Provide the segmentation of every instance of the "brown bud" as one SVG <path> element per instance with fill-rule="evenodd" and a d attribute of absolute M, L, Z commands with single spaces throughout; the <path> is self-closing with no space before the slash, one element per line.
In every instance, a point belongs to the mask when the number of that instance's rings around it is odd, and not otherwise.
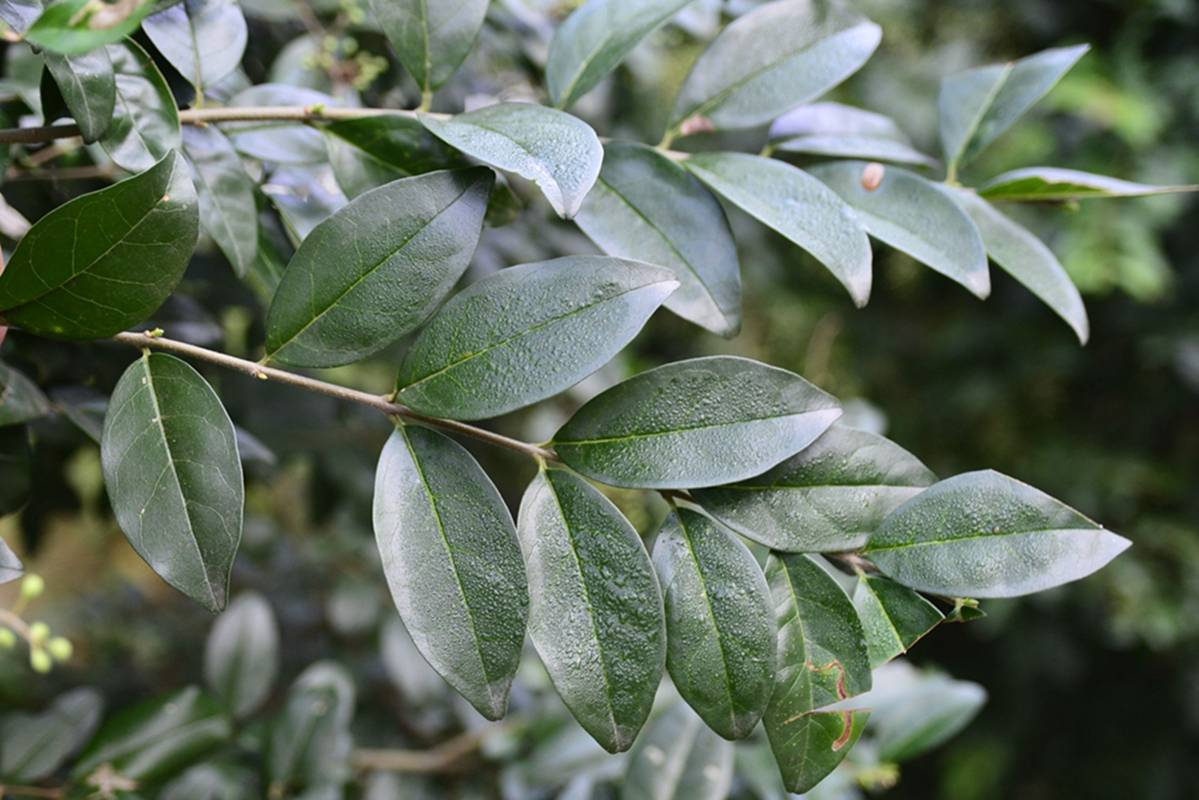
<path fill-rule="evenodd" d="M 882 182 L 885 176 L 885 167 L 881 164 L 877 162 L 871 162 L 864 167 L 861 177 L 861 185 L 867 192 L 872 192 L 878 189 Z"/>

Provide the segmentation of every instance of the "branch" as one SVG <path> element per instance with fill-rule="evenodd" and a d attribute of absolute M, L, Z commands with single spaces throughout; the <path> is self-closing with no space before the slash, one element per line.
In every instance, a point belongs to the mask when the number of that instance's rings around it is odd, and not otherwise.
<path fill-rule="evenodd" d="M 483 739 L 492 729 L 482 728 L 463 733 L 429 750 L 422 751 L 370 749 L 355 750 L 352 757 L 353 765 L 360 770 L 431 774 L 451 772 L 459 768 L 464 760 L 478 749 Z"/>
<path fill-rule="evenodd" d="M 257 379 L 274 381 L 372 408 L 389 416 L 420 423 L 511 450 L 541 461 L 559 462 L 558 456 L 552 450 L 457 421 L 423 415 L 391 400 L 388 396 L 373 394 L 327 382 L 296 373 L 271 367 L 187 343 L 162 337 L 154 331 L 120 333 L 113 337 L 114 341 L 142 349 L 153 349 L 189 357 L 246 374 Z"/>
<path fill-rule="evenodd" d="M 418 112 L 402 109 L 329 107 L 323 104 L 315 104 L 307 106 L 273 106 L 204 108 L 179 110 L 180 124 L 203 126 L 210 123 L 229 122 L 255 122 L 278 121 L 312 122 L 349 120 L 391 115 L 414 117 Z M 69 124 L 24 128 L 0 129 L 0 143 L 39 143 L 81 136 L 77 125 Z M 444 117 L 449 115 L 429 114 L 435 117 Z"/>

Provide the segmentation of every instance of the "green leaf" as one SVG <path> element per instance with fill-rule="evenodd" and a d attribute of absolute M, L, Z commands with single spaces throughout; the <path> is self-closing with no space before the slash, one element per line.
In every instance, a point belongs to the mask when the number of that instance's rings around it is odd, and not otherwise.
<path fill-rule="evenodd" d="M 551 43 L 546 68 L 547 85 L 551 101 L 559 108 L 568 108 L 593 88 L 624 59 L 639 42 L 689 4 L 692 0 L 589 0 L 574 11 L 558 28 Z"/>
<path fill-rule="evenodd" d="M 620 795 L 621 800 L 724 800 L 731 789 L 734 763 L 734 747 L 706 728 L 701 720 L 684 703 L 677 703 L 653 719 L 631 753 Z"/>
<path fill-rule="evenodd" d="M 278 669 L 279 653 L 279 632 L 270 604 L 258 593 L 248 592 L 237 596 L 215 622 L 209 634 L 205 651 L 204 668 L 206 682 L 217 695 L 223 699 L 235 717 L 244 718 L 259 708 L 269 695 Z"/>
<path fill-rule="evenodd" d="M 355 687 L 351 677 L 341 665 L 329 661 L 313 663 L 297 678 L 290 689 L 283 712 L 272 726 L 266 754 L 266 769 L 273 791 L 281 796 L 295 796 L 284 792 L 340 784 L 348 778 L 353 741 L 350 728 L 355 708 Z"/>
<path fill-rule="evenodd" d="M 871 724 L 877 736 L 880 760 L 892 762 L 903 762 L 927 752 L 952 738 L 974 718 L 986 702 L 987 694 L 982 686 L 933 672 L 919 672 L 906 663 L 894 663 L 877 673 L 877 688 L 860 700 L 873 706 Z"/>
<path fill-rule="evenodd" d="M 886 167 L 878 178 L 879 168 L 860 161 L 844 161 L 813 166 L 809 172 L 827 184 L 857 212 L 857 216 L 870 235 L 909 255 L 962 285 L 980 298 L 986 298 L 990 291 L 986 252 L 978 231 L 947 189 L 901 168 Z"/>
<path fill-rule="evenodd" d="M 114 514 L 134 549 L 168 583 L 214 612 L 225 606 L 233 562 L 241 539 L 244 496 L 242 473 L 233 425 L 215 392 L 192 367 L 172 355 L 146 353 L 128 368 L 113 392 L 105 422 L 101 445 L 103 472 Z"/>
<path fill-rule="evenodd" d="M 666 648 L 662 598 L 653 567 L 637 532 L 606 497 L 577 476 L 560 469 L 543 469 L 530 485 L 520 504 L 518 531 L 528 568 L 530 598 L 529 635 L 560 696 L 584 729 L 610 753 L 628 750 L 649 714 L 661 678 Z"/>
<path fill-rule="evenodd" d="M 324 127 L 330 164 L 341 188 L 350 198 L 394 180 L 441 169 L 467 167 L 466 160 L 434 136 L 416 118 L 399 115 L 381 115 L 361 119 L 338 121 Z"/>
<path fill-rule="evenodd" d="M 308 125 L 292 121 L 255 121 L 230 123 L 222 126 L 239 152 L 266 162 L 292 164 L 307 164 L 324 163 L 328 158 L 324 138 L 320 131 Z M 314 106 L 335 107 L 341 105 L 335 98 L 317 91 L 296 86 L 268 83 L 252 86 L 232 97 L 227 105 L 235 107 L 280 106 Z"/>
<path fill-rule="evenodd" d="M 643 372 L 598 395 L 582 407 L 554 436 L 554 448 L 568 465 L 595 479 L 611 485 L 638 488 L 691 488 L 728 483 L 757 475 L 807 446 L 830 426 L 841 412 L 835 399 L 793 373 L 744 358 L 717 356 L 677 362 Z"/>
<path fill-rule="evenodd" d="M 62 0 L 50 4 L 25 33 L 25 40 L 41 48 L 66 55 L 81 55 L 101 47 L 119 42 L 136 31 L 143 20 L 157 8 L 155 2 L 144 2 L 132 4 L 99 4 L 86 0 Z"/>
<path fill-rule="evenodd" d="M 237 764 L 220 762 L 198 764 L 189 768 L 163 788 L 157 800 L 254 800 L 263 796 L 254 769 Z"/>
<path fill-rule="evenodd" d="M 867 547 L 867 555 L 886 575 L 914 589 L 952 597 L 1010 597 L 1033 593 L 1085 577 L 1107 564 L 1129 546 L 1130 541 L 1108 531 L 1067 506 L 1032 487 L 990 470 L 962 474 L 937 483 L 899 508 L 884 520 Z"/>
<path fill-rule="evenodd" d="M 759 565 L 744 544 L 718 524 L 693 511 L 681 507 L 665 519 L 655 542 L 653 558 L 664 593 L 667 633 L 667 668 L 680 694 L 712 730 L 728 740 L 748 737 L 762 716 L 773 691 L 776 661 L 776 636 L 770 592 Z"/>
<path fill-rule="evenodd" d="M 9 323 L 40 336 L 70 339 L 89 339 L 110 336 L 150 317 L 173 290 L 185 271 L 197 239 L 198 217 L 196 194 L 184 164 L 173 152 L 149 170 L 109 187 L 69 201 L 40 219 L 20 241 L 0 279 L 0 315 Z"/>
<path fill-rule="evenodd" d="M 190 161 L 198 198 L 200 224 L 224 254 L 238 275 L 245 277 L 258 253 L 258 230 L 257 207 L 254 195 L 254 184 L 229 140 L 214 126 L 188 126 L 183 132 L 183 148 Z"/>
<path fill-rule="evenodd" d="M 4 480 L 0 482 L 0 517 L 19 511 L 27 502 L 32 490 L 33 455 L 26 426 L 0 426 L 0 470 L 4 475 Z M 15 579 L 16 575 L 11 574 L 12 567 L 10 562 L 7 573 L 0 569 L 0 582 Z"/>
<path fill-rule="evenodd" d="M 531 103 L 502 103 L 443 119 L 424 113 L 419 120 L 436 136 L 463 153 L 500 170 L 514 173 L 536 183 L 559 216 L 573 218 L 599 174 L 604 150 L 594 131 L 584 122 L 566 113 Z"/>
<path fill-rule="evenodd" d="M 799 107 L 776 120 L 770 128 L 771 147 L 776 151 L 844 158 L 858 158 L 928 166 L 935 165 L 935 160 L 914 149 L 910 140 L 889 117 L 872 112 L 833 102 L 822 102 Z"/>
<path fill-rule="evenodd" d="M 944 620 L 944 616 L 932 603 L 912 590 L 885 578 L 861 574 L 853 598 L 864 631 L 871 667 L 876 668 L 909 650 L 915 643 Z"/>
<path fill-rule="evenodd" d="M 127 778 L 148 786 L 171 777 L 229 740 L 233 734 L 232 724 L 212 698 L 202 693 L 198 687 L 190 686 L 165 697 L 156 698 L 123 710 L 106 722 L 76 764 L 72 775 L 81 781 L 105 765 Z"/>
<path fill-rule="evenodd" d="M 22 424 L 48 415 L 51 411 L 50 402 L 34 382 L 22 373 L 0 362 L 0 427 Z"/>
<path fill-rule="evenodd" d="M 498 416 L 562 392 L 602 366 L 633 339 L 663 300 L 678 285 L 670 271 L 642 263 L 601 256 L 572 256 L 505 269 L 477 282 L 453 297 L 422 331 L 407 353 L 397 377 L 398 401 L 426 414 L 468 420 Z"/>
<path fill-rule="evenodd" d="M 1002 134 L 1053 87 L 1061 78 L 1090 48 L 1086 45 L 1049 49 L 1017 61 L 969 69 L 943 79 L 939 98 L 940 136 L 944 153 L 951 175 L 956 171 L 957 166 L 970 160 Z"/>
<path fill-rule="evenodd" d="M 232 0 L 182 0 L 145 19 L 142 28 L 149 39 L 175 69 L 196 88 L 197 94 L 202 96 L 206 87 L 212 86 L 235 70 L 240 64 L 248 38 L 247 23 L 238 5 Z"/>
<path fill-rule="evenodd" d="M 6 541 L 0 538 L 0 585 L 16 580 L 24 575 L 24 566 L 17 555 L 13 551 Z M 0 450 L 0 463 L 4 463 L 4 454 Z"/>
<path fill-rule="evenodd" d="M 116 92 L 114 115 L 99 143 L 118 166 L 132 172 L 147 170 L 181 144 L 180 124 L 174 97 L 162 75 L 144 50 L 131 39 L 122 43 L 109 45 L 106 49 L 113 66 Z"/>
<path fill-rule="evenodd" d="M 765 124 L 789 110 L 822 95 L 861 68 L 880 43 L 882 34 L 880 27 L 840 7 L 813 3 L 808 0 L 783 0 L 762 5 L 728 25 L 697 60 L 679 93 L 669 124 L 676 132 L 693 118 L 718 128 L 745 128 Z"/>
<path fill-rule="evenodd" d="M 529 605 L 524 565 L 511 517 L 494 485 L 466 450 L 442 434 L 423 428 L 401 426 L 391 435 L 380 458 L 375 484 L 374 527 L 384 569 L 396 606 L 415 644 L 432 666 L 485 717 L 496 720 L 505 714 L 510 685 L 519 663 Z"/>
<path fill-rule="evenodd" d="M 970 189 L 958 189 L 955 194 L 956 199 L 975 224 L 991 259 L 1039 298 L 1071 326 L 1081 343 L 1085 344 L 1089 337 L 1089 321 L 1080 293 L 1052 251 L 1036 236 L 1004 215 Z"/>
<path fill-rule="evenodd" d="M 814 552 L 852 550 L 861 547 L 887 514 L 934 482 L 936 477 L 910 453 L 882 436 L 835 425 L 804 449 L 766 473 L 737 484 L 695 491 L 692 496 L 706 511 L 737 532 L 772 549 L 788 552 Z"/>
<path fill-rule="evenodd" d="M 404 67 L 413 77 L 427 97 L 449 79 L 470 53 L 485 17 L 490 0 L 461 0 L 454 2 L 423 0 L 369 0 L 376 20 L 390 41 Z"/>
<path fill-rule="evenodd" d="M 321 223 L 306 237 L 286 269 L 267 316 L 267 358 L 294 366 L 323 367 L 351 363 L 378 351 L 422 324 L 458 281 L 472 257 L 480 235 L 488 198 L 494 179 L 490 169 L 474 169 L 440 172 L 399 180 L 363 194 Z"/>
<path fill-rule="evenodd" d="M 735 336 L 741 325 L 741 278 L 735 243 L 721 204 L 690 174 L 656 150 L 639 144 L 615 142 L 607 144 L 601 173 L 574 221 L 608 255 L 645 261 L 672 269 L 681 285 L 666 301 L 666 307 L 680 316 L 724 337 Z"/>
<path fill-rule="evenodd" d="M 849 292 L 858 308 L 864 306 L 869 298 L 872 278 L 871 269 L 872 255 L 866 233 L 853 210 L 828 187 L 802 170 L 783 162 L 742 153 L 704 153 L 688 157 L 683 163 L 687 168 L 721 196 L 805 250 L 827 267 Z"/>
<path fill-rule="evenodd" d="M 89 53 L 76 56 L 65 56 L 47 51 L 45 55 L 45 64 L 61 93 L 64 103 L 79 127 L 83 140 L 88 143 L 94 142 L 103 136 L 111 125 L 114 115 L 116 98 L 116 83 L 112 61 L 106 48 L 101 48 Z"/>
<path fill-rule="evenodd" d="M 871 685 L 871 672 L 862 628 L 852 602 L 830 574 L 808 556 L 771 554 L 766 567 L 778 624 L 779 665 L 775 689 L 763 723 L 788 792 L 805 793 L 822 780 L 845 758 L 864 727 L 867 713 L 858 711 L 822 711 L 818 710 L 867 691 Z"/>
<path fill-rule="evenodd" d="M 1049 167 L 1030 167 L 1007 172 L 988 181 L 978 191 L 979 195 L 993 201 L 1020 202 L 1065 202 L 1096 198 L 1131 197 L 1199 191 L 1199 185 L 1162 186 L 1137 183 L 1075 170 Z"/>
<path fill-rule="evenodd" d="M 0 777 L 8 781 L 27 784 L 41 781 L 56 772 L 68 758 L 91 738 L 99 722 L 104 703 L 101 694 L 92 688 L 80 688 L 59 695 L 47 710 L 40 714 L 9 713 L 0 722 Z"/>

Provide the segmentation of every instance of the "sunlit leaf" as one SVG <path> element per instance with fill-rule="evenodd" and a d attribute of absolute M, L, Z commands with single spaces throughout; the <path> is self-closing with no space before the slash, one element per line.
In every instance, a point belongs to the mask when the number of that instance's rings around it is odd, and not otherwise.
<path fill-rule="evenodd" d="M 1133 197 L 1199 191 L 1199 185 L 1164 186 L 1144 184 L 1068 169 L 1048 167 L 1031 167 L 1010 171 L 987 181 L 978 191 L 979 195 L 993 201 L 1028 202 L 1060 202 L 1099 198 Z"/>

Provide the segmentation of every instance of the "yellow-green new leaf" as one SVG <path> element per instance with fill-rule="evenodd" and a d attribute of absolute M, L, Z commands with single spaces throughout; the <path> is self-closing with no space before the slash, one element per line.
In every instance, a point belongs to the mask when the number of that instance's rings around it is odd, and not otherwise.
<path fill-rule="evenodd" d="M 734 770 L 734 746 L 706 728 L 702 720 L 683 703 L 676 703 L 652 720 L 630 755 L 620 795 L 621 800 L 725 800 L 731 788 Z"/>
<path fill-rule="evenodd" d="M 571 14 L 558 28 L 551 43 L 546 68 L 547 87 L 554 106 L 568 108 L 600 82 L 643 39 L 689 4 L 692 0 L 589 0 Z"/>
<path fill-rule="evenodd" d="M 956 189 L 955 198 L 975 224 L 991 259 L 1032 292 L 1071 326 L 1081 343 L 1085 344 L 1089 337 L 1089 321 L 1080 293 L 1052 251 L 1036 236 L 1003 214 L 970 189 Z"/>
<path fill-rule="evenodd" d="M 601 168 L 603 148 L 593 129 L 583 121 L 564 112 L 531 103 L 501 103 L 447 118 L 422 113 L 419 120 L 437 137 L 463 153 L 500 170 L 514 173 L 535 183 L 558 214 L 567 219 L 574 217 L 584 198 L 595 182 Z"/>
<path fill-rule="evenodd" d="M 519 664 L 529 606 L 525 569 L 512 519 L 498 491 L 468 451 L 444 435 L 424 428 L 401 426 L 392 435 L 383 449 L 376 476 L 373 517 L 377 543 L 391 594 L 414 643 L 428 662 L 485 717 L 496 720 L 505 714 L 512 679 Z"/>
<path fill-rule="evenodd" d="M 607 144 L 601 173 L 574 221 L 608 255 L 637 259 L 672 269 L 681 286 L 664 302 L 667 308 L 680 316 L 724 337 L 734 336 L 741 326 L 741 289 L 740 266 L 732 233 L 720 203 L 695 177 L 655 149 L 639 144 L 615 142 Z"/>
<path fill-rule="evenodd" d="M 1096 198 L 1134 197 L 1199 191 L 1199 185 L 1162 186 L 1139 183 L 1068 169 L 1048 167 L 1029 167 L 1006 172 L 986 182 L 978 191 L 979 195 L 993 201 L 1018 202 L 1066 202 Z"/>
<path fill-rule="evenodd" d="M 681 507 L 665 519 L 655 542 L 653 558 L 664 593 L 667 630 L 667 668 L 680 694 L 712 730 L 729 740 L 747 737 L 761 719 L 773 691 L 776 661 L 776 634 L 769 588 L 758 564 L 748 549 L 731 533 L 705 516 Z"/>
<path fill-rule="evenodd" d="M 861 547 L 887 514 L 934 482 L 935 475 L 910 453 L 882 436 L 835 425 L 804 449 L 766 473 L 735 484 L 698 490 L 691 495 L 707 512 L 742 535 L 776 550 L 787 552 L 821 552 L 851 550 Z"/>
<path fill-rule="evenodd" d="M 663 669 L 666 636 L 661 594 L 650 559 L 636 531 L 609 500 L 582 479 L 563 469 L 542 470 L 527 489 L 520 507 L 518 529 L 528 568 L 530 601 L 529 628 L 531 639 L 563 701 L 585 730 L 610 753 L 628 750 L 651 710 Z"/>
<path fill-rule="evenodd" d="M 882 39 L 880 27 L 839 6 L 802 0 L 781 0 L 762 5 L 728 25 L 697 60 L 679 93 L 670 122 L 671 130 L 679 132 L 691 118 L 701 121 L 702 127 L 745 128 L 767 123 L 792 108 L 819 97 L 857 71 L 868 60 Z"/>
<path fill-rule="evenodd" d="M 109 187 L 69 201 L 40 219 L 20 241 L 0 279 L 0 317 L 36 335 L 68 339 L 89 339 L 110 336 L 150 317 L 180 281 L 198 239 L 198 214 L 196 194 L 185 164 L 172 152 L 149 170 Z"/>
<path fill-rule="evenodd" d="M 724 198 L 804 249 L 829 269 L 848 291 L 857 307 L 863 307 L 869 299 L 872 280 L 872 255 L 866 232 L 853 209 L 826 185 L 802 170 L 783 162 L 748 154 L 721 152 L 692 155 L 683 162 L 686 168 Z"/>
<path fill-rule="evenodd" d="M 267 358 L 294 366 L 325 367 L 350 363 L 382 349 L 424 322 L 457 282 L 468 265 L 478 242 L 494 177 L 490 169 L 474 168 L 465 170 L 436 172 L 398 180 L 359 196 L 316 227 L 305 238 L 284 273 L 267 316 Z"/>
<path fill-rule="evenodd" d="M 764 719 L 764 726 L 787 790 L 794 793 L 805 793 L 822 780 L 844 759 L 863 730 L 868 713 L 857 711 L 823 711 L 819 710 L 871 689 L 871 671 L 862 628 L 852 602 L 830 574 L 808 556 L 771 554 L 766 567 L 778 628 L 779 665 L 774 693 Z"/>
<path fill-rule="evenodd" d="M 980 298 L 986 298 L 991 291 L 985 246 L 974 223 L 958 205 L 948 190 L 920 176 L 897 167 L 889 167 L 857 161 L 845 161 L 816 165 L 808 171 L 824 182 L 852 207 L 870 235 L 909 255 L 960 284 Z"/>
<path fill-rule="evenodd" d="M 914 589 L 952 597 L 996 598 L 1017 596 L 1042 591 L 1086 576 L 1106 565 L 1129 546 L 1131 542 L 1105 529 L 1059 501 L 1026 484 L 990 470 L 962 474 L 940 482 L 913 498 L 886 518 L 871 539 L 865 553 L 888 576 Z"/>
<path fill-rule="evenodd" d="M 592 478 L 610 485 L 637 488 L 695 488 L 732 482 L 758 475 L 810 444 L 842 414 L 835 399 L 794 373 L 744 358 L 717 356 L 676 362 L 643 372 L 605 391 L 584 405 L 554 436 L 553 447 L 567 464 Z"/>
<path fill-rule="evenodd" d="M 199 373 L 186 363 L 168 354 L 145 354 L 128 368 L 112 393 L 101 439 L 101 460 L 107 490 L 117 521 L 137 553 L 168 583 L 214 612 L 224 609 L 233 562 L 241 539 L 244 490 L 235 430 L 217 395 Z"/>
<path fill-rule="evenodd" d="M 397 400 L 425 414 L 467 420 L 494 417 L 560 393 L 598 369 L 631 341 L 666 297 L 679 285 L 667 269 L 605 256 L 569 256 L 561 259 L 507 268 L 476 283 L 452 298 L 424 329 L 408 351 L 399 372 Z"/>

